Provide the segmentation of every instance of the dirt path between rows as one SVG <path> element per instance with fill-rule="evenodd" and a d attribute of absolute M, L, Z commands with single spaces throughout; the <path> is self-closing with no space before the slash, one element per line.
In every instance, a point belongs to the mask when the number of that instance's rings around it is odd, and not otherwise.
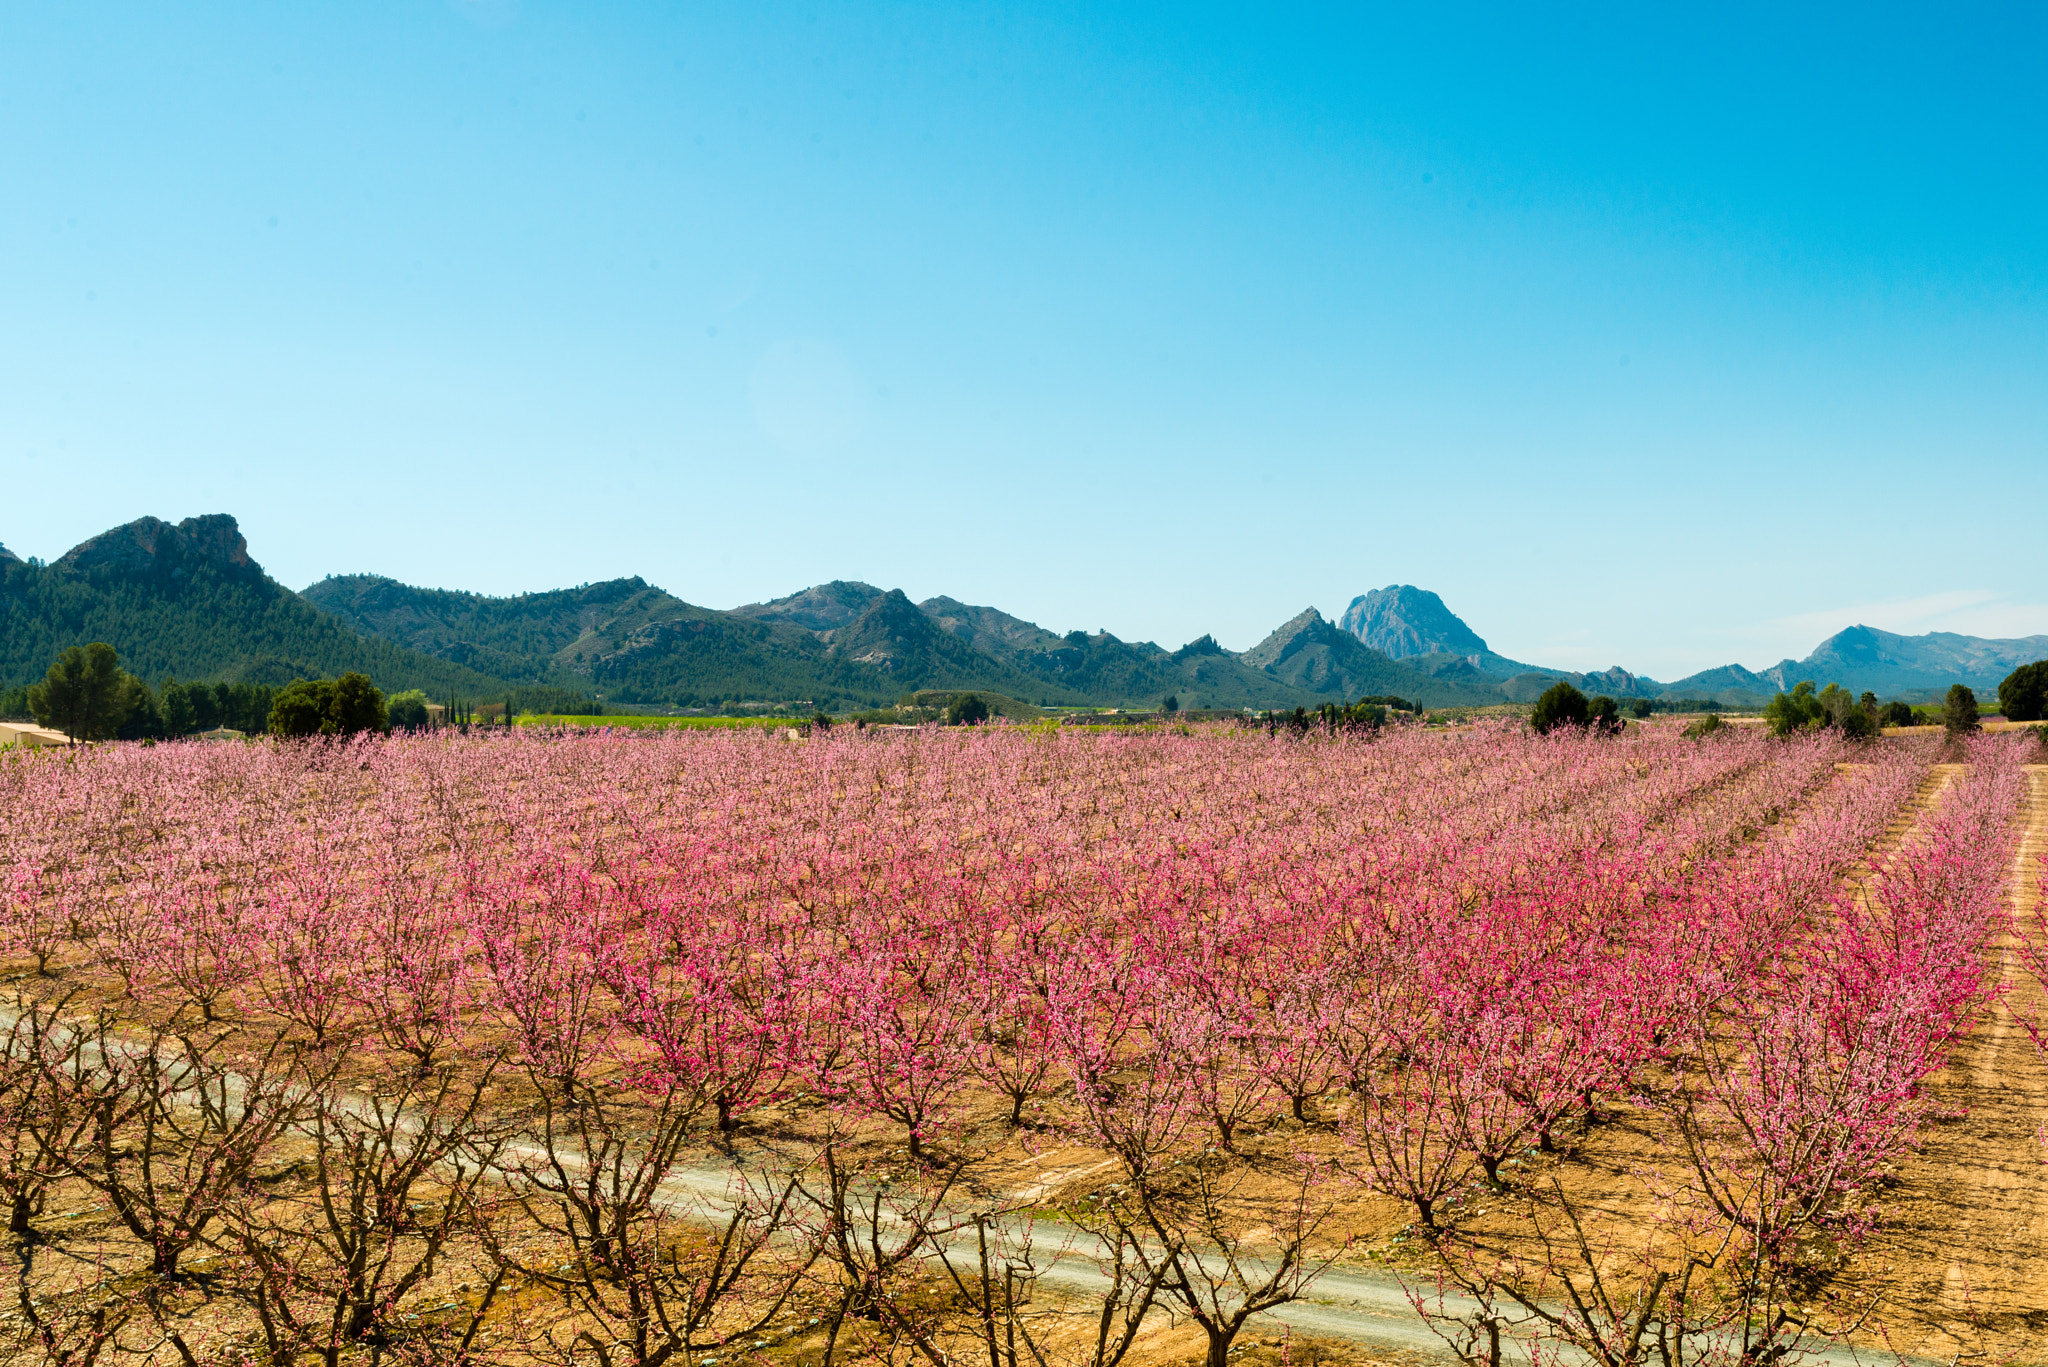
<path fill-rule="evenodd" d="M 2048 766 L 2029 766 L 2024 838 L 2016 858 L 2013 931 L 2000 938 L 1994 980 L 2010 985 L 2009 995 L 1991 1008 L 1930 1083 L 1930 1095 L 1942 1117 L 1928 1125 L 1921 1153 L 1904 1165 L 1889 1203 L 1893 1214 L 1873 1256 L 1891 1290 L 1881 1317 L 1890 1347 L 1928 1359 L 2048 1365 L 2048 1168 L 2038 1129 L 2048 1118 L 2048 1071 L 2018 1018 L 2048 1019 L 2048 996 L 2024 969 L 2015 950 L 2017 932 L 2032 934 L 2041 854 L 2048 854 Z"/>

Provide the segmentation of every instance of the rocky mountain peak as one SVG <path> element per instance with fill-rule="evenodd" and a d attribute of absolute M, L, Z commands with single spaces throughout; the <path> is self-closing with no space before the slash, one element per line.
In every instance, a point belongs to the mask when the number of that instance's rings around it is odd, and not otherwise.
<path fill-rule="evenodd" d="M 246 541 L 232 515 L 216 514 L 190 518 L 174 525 L 154 517 L 145 517 L 93 537 L 70 550 L 56 564 L 56 569 L 126 578 L 151 577 L 179 578 L 205 566 L 240 577 L 260 577 L 262 571 L 248 554 Z"/>
<path fill-rule="evenodd" d="M 1265 639 L 1244 653 L 1243 660 L 1256 668 L 1266 668 L 1284 661 L 1303 649 L 1316 645 L 1326 645 L 1343 634 L 1315 609 L 1309 607 L 1274 631 Z"/>
<path fill-rule="evenodd" d="M 764 621 L 792 623 L 814 632 L 834 631 L 852 624 L 885 595 L 879 588 L 859 581 L 831 581 L 772 601 L 744 605 L 732 610 L 732 615 Z"/>
<path fill-rule="evenodd" d="M 1436 593 L 1409 585 L 1392 585 L 1354 598 L 1340 618 L 1338 625 L 1368 646 L 1396 659 L 1439 653 L 1469 657 L 1489 653 L 1486 642 L 1445 605 Z"/>

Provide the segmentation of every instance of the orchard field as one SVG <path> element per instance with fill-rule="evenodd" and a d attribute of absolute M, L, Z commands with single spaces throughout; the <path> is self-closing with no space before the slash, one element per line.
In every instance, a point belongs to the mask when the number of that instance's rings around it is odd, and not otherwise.
<path fill-rule="evenodd" d="M 1082 735 L 1004 727 L 795 737 L 752 730 L 439 735 L 330 744 L 110 746 L 0 761 L 0 877 L 8 986 L 0 1004 L 0 1205 L 8 1209 L 0 1347 L 22 1363 L 916 1364 L 985 1367 L 1360 1360 L 1764 1363 L 1846 1353 L 2048 1361 L 2048 1185 L 2041 1180 L 2039 838 L 2048 804 L 2032 735 L 1848 741 L 1647 724 L 1614 739 L 1486 724 L 1451 733 Z"/>

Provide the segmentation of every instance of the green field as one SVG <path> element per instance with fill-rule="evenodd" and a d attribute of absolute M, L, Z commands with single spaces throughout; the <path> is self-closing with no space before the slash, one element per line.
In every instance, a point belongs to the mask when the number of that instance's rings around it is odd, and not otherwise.
<path fill-rule="evenodd" d="M 537 726 L 644 729 L 727 729 L 753 727 L 789 727 L 798 725 L 809 719 L 790 717 L 671 717 L 640 715 L 612 715 L 584 716 L 549 714 L 519 715 L 515 720 L 520 727 Z"/>

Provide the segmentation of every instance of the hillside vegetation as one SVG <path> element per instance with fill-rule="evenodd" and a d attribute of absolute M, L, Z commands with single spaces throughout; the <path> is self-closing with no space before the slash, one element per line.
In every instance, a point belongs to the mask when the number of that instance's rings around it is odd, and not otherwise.
<path fill-rule="evenodd" d="M 55 657 L 68 647 L 100 641 L 113 645 L 133 674 L 152 680 L 170 676 L 279 686 L 297 677 L 326 677 L 359 670 L 388 688 L 423 688 L 431 693 L 488 691 L 502 686 L 498 678 L 355 631 L 269 578 L 251 558 L 233 517 L 213 515 L 171 524 L 148 517 L 93 537 L 48 566 L 0 557 L 0 684 L 16 686 L 39 680 Z"/>

